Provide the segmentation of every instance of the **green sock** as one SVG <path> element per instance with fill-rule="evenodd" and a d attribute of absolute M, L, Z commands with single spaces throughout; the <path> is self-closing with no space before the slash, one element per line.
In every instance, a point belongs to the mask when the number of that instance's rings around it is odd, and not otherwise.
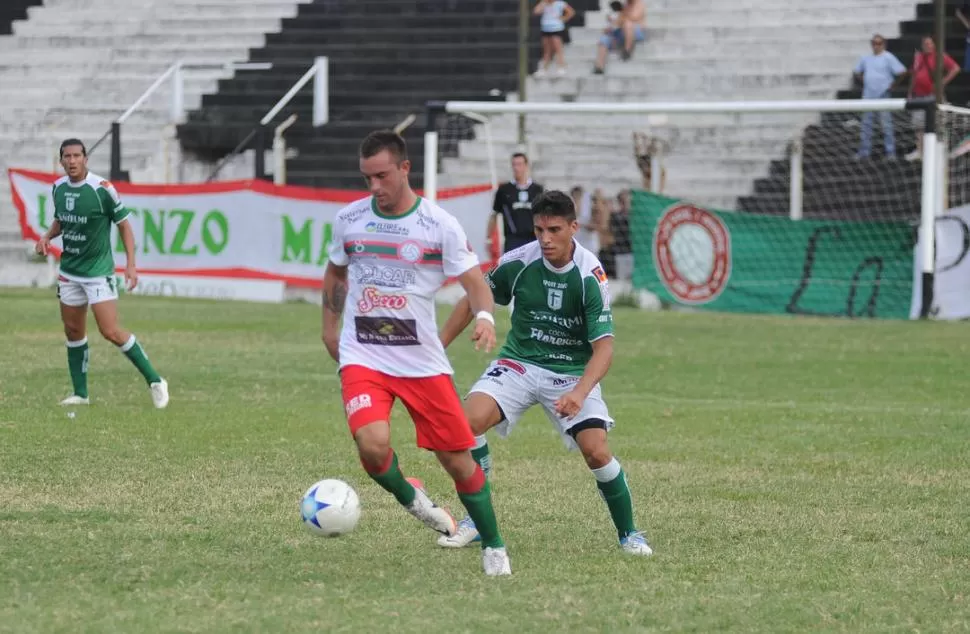
<path fill-rule="evenodd" d="M 128 341 L 119 348 L 125 355 L 136 367 L 149 385 L 162 381 L 160 377 L 150 362 L 144 350 L 133 334 L 132 334 Z"/>
<path fill-rule="evenodd" d="M 482 547 L 504 547 L 504 542 L 499 532 L 495 513 L 491 498 L 490 487 L 483 471 L 479 470 L 468 481 L 456 484 L 459 498 L 474 522 L 481 538 Z"/>
<path fill-rule="evenodd" d="M 88 398 L 87 377 L 89 357 L 89 349 L 87 337 L 79 341 L 67 341 L 67 347 L 68 365 L 74 392 L 74 395 L 85 398 Z"/>
<path fill-rule="evenodd" d="M 492 461 L 488 444 L 484 435 L 475 437 L 476 445 L 471 451 L 472 458 L 479 464 L 485 474 L 486 478 L 490 478 L 492 467 Z"/>
<path fill-rule="evenodd" d="M 592 470 L 600 492 L 608 507 L 613 522 L 617 530 L 618 536 L 622 538 L 631 533 L 636 531 L 633 514 L 632 499 L 625 476 L 619 463 L 614 457 L 610 463 L 601 468 Z"/>
<path fill-rule="evenodd" d="M 371 478 L 383 488 L 394 496 L 401 505 L 408 506 L 414 501 L 416 494 L 414 487 L 407 481 L 399 467 L 397 456 L 392 450 L 384 467 L 378 472 L 371 471 L 366 464 L 364 466 Z"/>

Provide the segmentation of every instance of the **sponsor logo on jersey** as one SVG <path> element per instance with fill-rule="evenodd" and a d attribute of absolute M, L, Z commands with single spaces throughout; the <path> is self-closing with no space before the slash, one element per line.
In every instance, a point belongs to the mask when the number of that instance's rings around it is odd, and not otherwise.
<path fill-rule="evenodd" d="M 539 342 L 553 345 L 564 346 L 578 346 L 583 345 L 584 341 L 582 340 L 569 337 L 560 337 L 554 336 L 540 329 L 534 328 L 530 328 L 530 338 Z"/>
<path fill-rule="evenodd" d="M 418 209 L 416 213 L 417 223 L 420 227 L 427 229 L 433 229 L 438 227 L 440 223 L 422 210 Z"/>
<path fill-rule="evenodd" d="M 403 288 L 415 285 L 416 275 L 414 271 L 387 266 L 388 267 L 364 263 L 351 265 L 357 283 L 364 285 L 375 285 L 394 288 Z"/>
<path fill-rule="evenodd" d="M 401 244 L 399 248 L 399 257 L 408 262 L 415 263 L 422 259 L 423 251 L 422 247 L 417 242 L 409 241 Z"/>
<path fill-rule="evenodd" d="M 372 407 L 372 400 L 370 395 L 365 393 L 366 394 L 361 394 L 350 399 L 345 405 L 346 415 L 349 419 L 351 417 L 360 410 Z"/>
<path fill-rule="evenodd" d="M 392 346 L 416 346 L 420 344 L 417 334 L 416 321 L 412 319 L 397 319 L 391 318 L 355 316 L 355 322 L 357 341 L 362 344 L 369 345 Z"/>
<path fill-rule="evenodd" d="M 584 319 L 582 316 L 566 317 L 544 312 L 536 311 L 530 311 L 532 319 L 543 322 L 549 322 L 565 328 L 574 328 L 584 323 Z"/>
<path fill-rule="evenodd" d="M 678 301 L 687 304 L 703 304 L 715 300 L 726 287 L 730 277 L 732 265 L 731 241 L 728 229 L 718 216 L 708 211 L 689 204 L 676 204 L 665 210 L 655 229 L 653 243 L 653 255 L 658 274 L 663 285 Z"/>
<path fill-rule="evenodd" d="M 365 225 L 365 230 L 369 233 L 382 233 L 394 235 L 409 235 L 410 232 L 409 227 L 390 222 L 376 222 L 372 221 Z"/>
<path fill-rule="evenodd" d="M 360 203 L 362 204 L 358 207 L 353 208 L 345 212 L 342 218 L 343 221 L 349 224 L 354 222 L 366 213 L 370 208 L 369 203 Z"/>
<path fill-rule="evenodd" d="M 554 360 L 565 361 L 570 362 L 574 360 L 572 356 L 567 354 L 561 353 L 552 353 L 547 355 L 547 360 Z"/>
<path fill-rule="evenodd" d="M 393 311 L 402 310 L 407 307 L 408 303 L 407 297 L 403 295 L 389 294 L 384 294 L 374 287 L 367 287 L 363 289 L 362 298 L 357 304 L 359 313 L 367 313 L 376 310 L 389 310 Z"/>
<path fill-rule="evenodd" d="M 505 359 L 500 359 L 496 361 L 496 365 L 508 368 L 513 371 L 521 375 L 526 375 L 526 368 L 521 364 L 511 360 Z"/>
<path fill-rule="evenodd" d="M 600 284 L 604 284 L 608 282 L 608 278 L 607 275 L 602 267 L 598 266 L 592 270 L 592 273 L 595 278 Z"/>
<path fill-rule="evenodd" d="M 80 216 L 72 214 L 59 214 L 55 217 L 59 220 L 66 223 L 77 224 L 87 224 L 88 220 L 88 216 Z"/>
<path fill-rule="evenodd" d="M 557 282 L 549 280 L 543 280 L 543 285 L 548 288 L 561 289 L 566 289 L 568 286 L 568 284 L 564 282 Z"/>

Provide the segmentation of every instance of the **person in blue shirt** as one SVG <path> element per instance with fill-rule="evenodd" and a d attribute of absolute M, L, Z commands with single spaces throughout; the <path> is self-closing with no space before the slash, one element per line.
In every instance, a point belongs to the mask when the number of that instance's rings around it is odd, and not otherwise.
<path fill-rule="evenodd" d="M 894 55 L 886 50 L 886 41 L 881 35 L 875 34 L 871 41 L 873 53 L 862 57 L 854 68 L 855 78 L 863 83 L 862 99 L 877 99 L 888 98 L 898 82 L 907 75 L 907 69 Z M 890 111 L 880 112 L 880 117 L 886 157 L 893 161 L 896 157 L 895 142 L 892 115 Z M 873 112 L 865 112 L 862 122 L 861 144 L 857 155 L 858 159 L 870 157 L 872 140 Z"/>

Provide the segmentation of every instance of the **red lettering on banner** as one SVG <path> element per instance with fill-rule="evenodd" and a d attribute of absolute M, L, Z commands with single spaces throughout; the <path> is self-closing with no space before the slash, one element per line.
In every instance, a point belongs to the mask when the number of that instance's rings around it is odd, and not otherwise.
<path fill-rule="evenodd" d="M 401 310 L 408 306 L 408 302 L 407 297 L 402 295 L 386 294 L 382 294 L 377 288 L 371 287 L 366 287 L 363 292 L 363 297 L 358 303 L 358 311 L 363 314 L 379 309 L 394 310 Z"/>

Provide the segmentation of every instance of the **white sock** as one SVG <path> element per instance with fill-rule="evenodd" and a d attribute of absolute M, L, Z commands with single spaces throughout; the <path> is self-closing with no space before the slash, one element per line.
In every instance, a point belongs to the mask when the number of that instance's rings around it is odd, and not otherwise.
<path fill-rule="evenodd" d="M 596 469 L 591 469 L 591 471 L 597 481 L 603 483 L 609 482 L 617 478 L 621 472 L 621 465 L 615 457 L 606 465 Z"/>
<path fill-rule="evenodd" d="M 125 353 L 132 349 L 136 343 L 136 338 L 133 333 L 124 345 L 119 346 L 119 350 L 123 353 Z"/>

